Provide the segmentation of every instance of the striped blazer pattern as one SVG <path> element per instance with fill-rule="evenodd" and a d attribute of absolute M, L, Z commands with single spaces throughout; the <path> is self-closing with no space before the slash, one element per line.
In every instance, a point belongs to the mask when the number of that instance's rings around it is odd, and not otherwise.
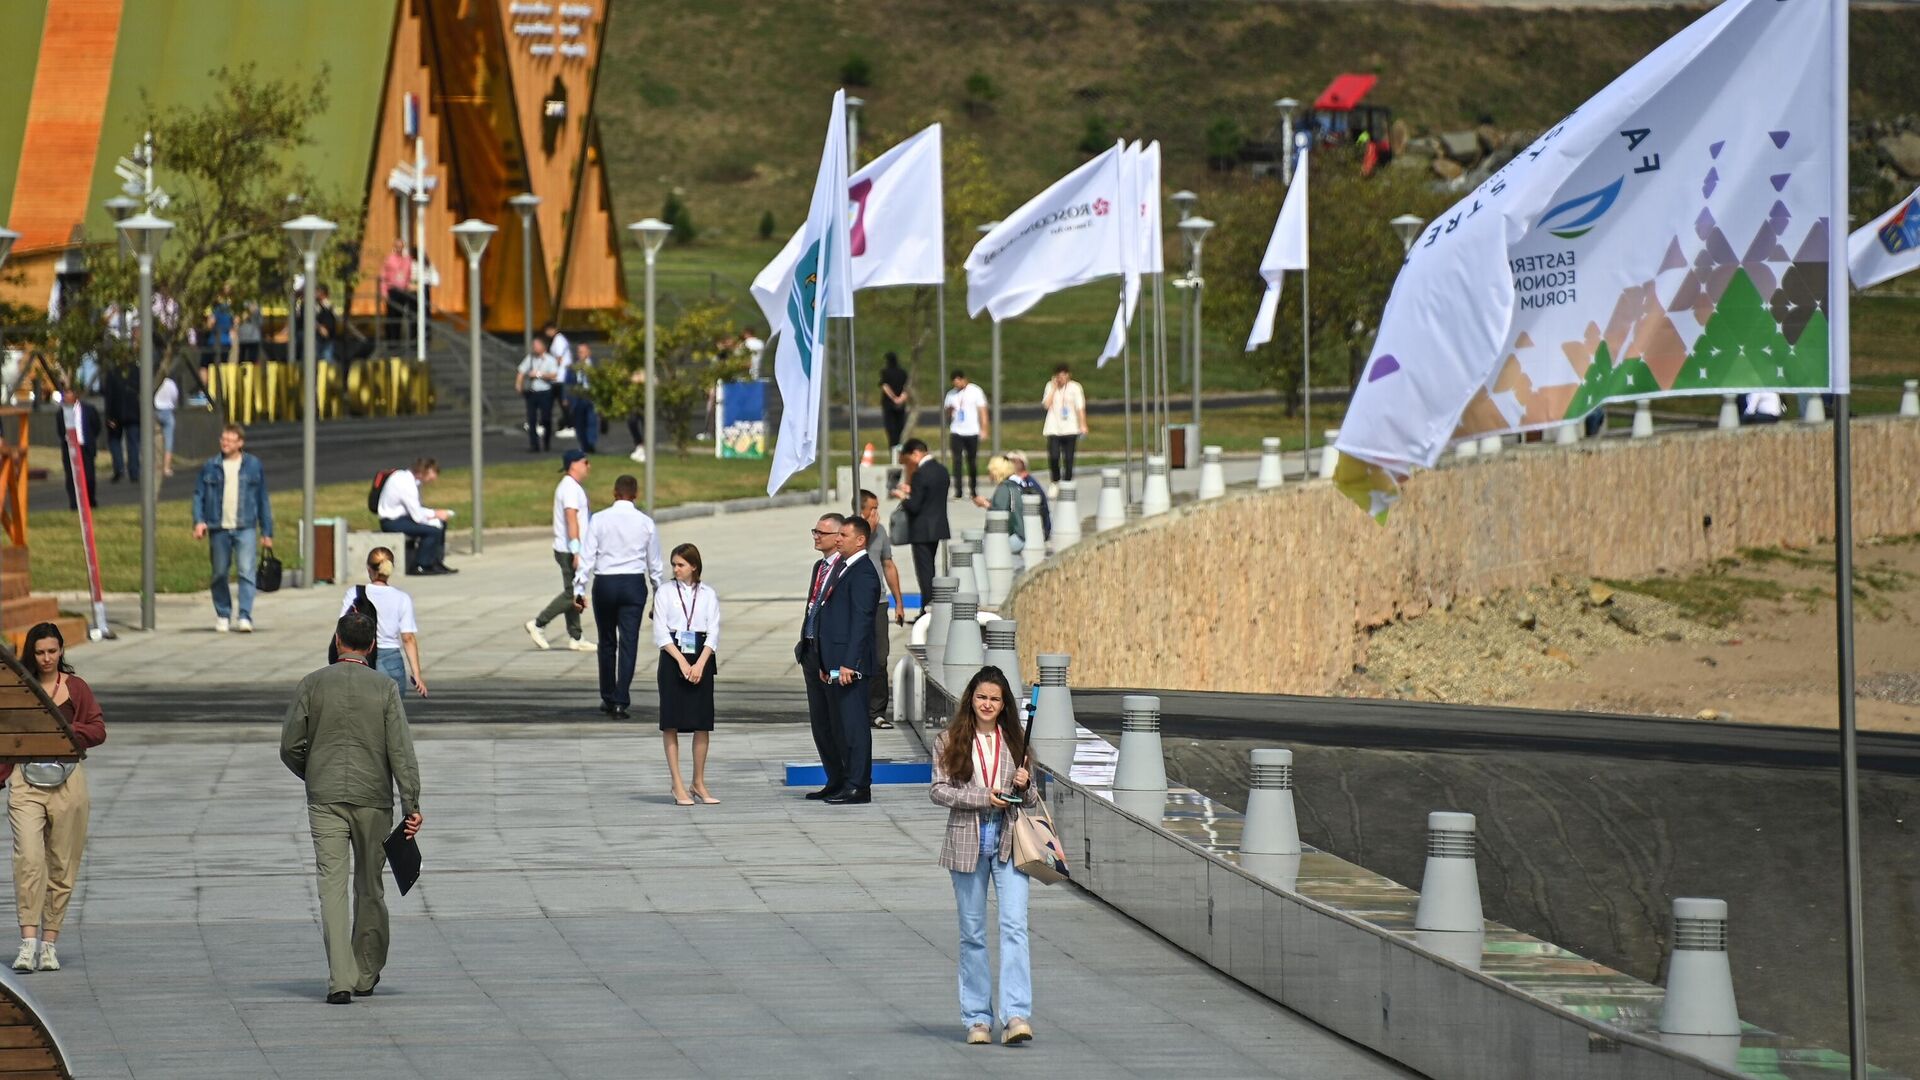
<path fill-rule="evenodd" d="M 948 807 L 950 811 L 938 864 L 950 870 L 967 873 L 976 870 L 980 853 L 980 830 L 983 814 L 1003 813 L 992 806 L 989 798 L 990 790 L 976 774 L 963 783 L 948 775 L 941 766 L 942 754 L 951 733 L 941 733 L 933 749 L 931 798 L 934 803 Z M 996 789 L 1012 789 L 1012 776 L 1019 767 L 1009 747 L 1002 742 L 996 772 Z M 1002 827 L 996 859 L 1005 863 L 1012 857 L 1012 829 Z"/>

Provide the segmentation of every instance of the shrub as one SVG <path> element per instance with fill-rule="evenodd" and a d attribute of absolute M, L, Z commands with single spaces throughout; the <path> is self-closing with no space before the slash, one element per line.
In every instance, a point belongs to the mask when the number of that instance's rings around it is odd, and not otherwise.
<path fill-rule="evenodd" d="M 771 240 L 775 230 L 775 220 L 770 210 L 766 210 L 760 220 L 757 231 L 760 239 L 765 240 Z"/>
<path fill-rule="evenodd" d="M 851 53 L 843 62 L 840 69 L 840 78 L 843 85 L 851 87 L 871 87 L 872 66 L 869 60 L 860 53 Z"/>
<path fill-rule="evenodd" d="M 1223 170 L 1233 168 L 1238 162 L 1240 153 L 1245 143 L 1245 134 L 1239 123 L 1231 118 L 1220 117 L 1214 120 L 1205 133 L 1208 161 L 1213 168 Z"/>
<path fill-rule="evenodd" d="M 965 79 L 965 91 L 964 108 L 970 116 L 979 117 L 992 113 L 992 103 L 999 97 L 999 91 L 988 75 L 980 71 L 974 71 Z"/>
<path fill-rule="evenodd" d="M 676 190 L 669 193 L 660 213 L 661 220 L 672 227 L 672 238 L 676 244 L 685 244 L 692 242 L 697 233 L 689 210 Z"/>
<path fill-rule="evenodd" d="M 1079 151 L 1089 154 L 1098 154 L 1112 148 L 1115 140 L 1105 119 L 1098 115 L 1091 115 L 1086 118 L 1083 136 L 1078 145 Z"/>

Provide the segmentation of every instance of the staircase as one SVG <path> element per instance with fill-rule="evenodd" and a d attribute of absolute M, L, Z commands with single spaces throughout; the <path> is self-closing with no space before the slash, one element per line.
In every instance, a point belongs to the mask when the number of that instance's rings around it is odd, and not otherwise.
<path fill-rule="evenodd" d="M 469 325 L 463 316 L 441 314 L 427 320 L 427 358 L 440 409 L 457 407 L 464 411 L 471 396 Z M 480 337 L 482 372 L 481 393 L 484 412 L 489 421 L 497 424 L 518 423 L 519 417 L 514 386 L 515 372 L 522 357 L 518 346 L 507 343 L 484 331 Z"/>
<path fill-rule="evenodd" d="M 51 622 L 58 626 L 68 648 L 87 643 L 87 623 L 83 616 L 62 615 L 54 597 L 31 594 L 27 549 L 0 544 L 0 640 L 5 640 L 17 655 L 22 651 L 26 632 L 40 622 Z"/>

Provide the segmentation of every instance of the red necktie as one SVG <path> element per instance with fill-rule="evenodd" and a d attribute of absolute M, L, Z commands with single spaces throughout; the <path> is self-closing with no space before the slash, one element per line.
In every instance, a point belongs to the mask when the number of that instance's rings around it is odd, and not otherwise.
<path fill-rule="evenodd" d="M 823 560 L 820 568 L 815 577 L 810 593 L 808 604 L 810 610 L 819 596 L 823 584 L 832 566 Z"/>

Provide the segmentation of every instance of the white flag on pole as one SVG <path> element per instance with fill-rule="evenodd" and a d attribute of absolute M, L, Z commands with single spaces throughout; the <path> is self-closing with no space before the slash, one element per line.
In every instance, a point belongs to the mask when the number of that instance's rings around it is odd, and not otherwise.
<path fill-rule="evenodd" d="M 1848 253 L 1852 282 L 1855 287 L 1863 289 L 1920 268 L 1920 188 L 1869 224 L 1849 235 Z"/>
<path fill-rule="evenodd" d="M 1298 163 L 1259 268 L 1266 287 L 1245 349 L 1250 352 L 1272 340 L 1284 274 L 1288 270 L 1306 270 L 1308 266 L 1308 154 L 1299 153 Z"/>
<path fill-rule="evenodd" d="M 846 194 L 847 187 L 844 90 L 836 93 L 807 220 L 799 236 L 799 255 L 785 275 L 781 291 L 785 298 L 780 320 L 768 319 L 780 330 L 774 367 L 784 409 L 770 469 L 768 494 L 776 493 L 790 475 L 816 461 L 819 419 L 825 373 L 823 338 L 827 318 L 853 316 Z"/>
<path fill-rule="evenodd" d="M 936 123 L 893 147 L 848 178 L 849 250 L 852 290 L 903 285 L 935 285 L 944 281 L 944 241 L 941 126 Z M 780 253 L 756 277 L 750 289 L 772 329 L 778 329 L 784 314 L 785 284 L 800 253 L 804 228 L 795 232 Z"/>
<path fill-rule="evenodd" d="M 1342 453 L 1400 474 L 1435 462 L 1451 439 L 1553 426 L 1580 417 L 1607 400 L 1743 390 L 1822 391 L 1847 383 L 1844 361 L 1828 354 L 1828 221 L 1833 203 L 1829 172 L 1831 3 L 1827 0 L 1727 0 L 1647 56 L 1437 219 L 1415 240 L 1390 296 L 1375 347 L 1336 444 Z"/>
<path fill-rule="evenodd" d="M 1133 240 L 1133 230 L 1123 227 L 1132 215 L 1119 213 L 1122 143 L 1083 164 L 1013 212 L 974 246 L 966 261 L 969 316 L 986 311 L 998 322 L 1024 314 L 1048 294 L 1123 272 L 1123 239 Z"/>
<path fill-rule="evenodd" d="M 1137 233 L 1145 229 L 1148 209 L 1144 201 L 1141 169 L 1144 151 L 1137 141 L 1125 148 L 1121 156 L 1121 198 L 1119 204 L 1122 208 L 1131 208 L 1136 235 L 1122 237 L 1122 266 L 1123 282 L 1121 302 L 1112 323 L 1109 337 L 1097 359 L 1097 366 L 1103 367 L 1107 361 L 1121 354 L 1126 344 L 1126 336 L 1138 299 L 1144 252 Z"/>

